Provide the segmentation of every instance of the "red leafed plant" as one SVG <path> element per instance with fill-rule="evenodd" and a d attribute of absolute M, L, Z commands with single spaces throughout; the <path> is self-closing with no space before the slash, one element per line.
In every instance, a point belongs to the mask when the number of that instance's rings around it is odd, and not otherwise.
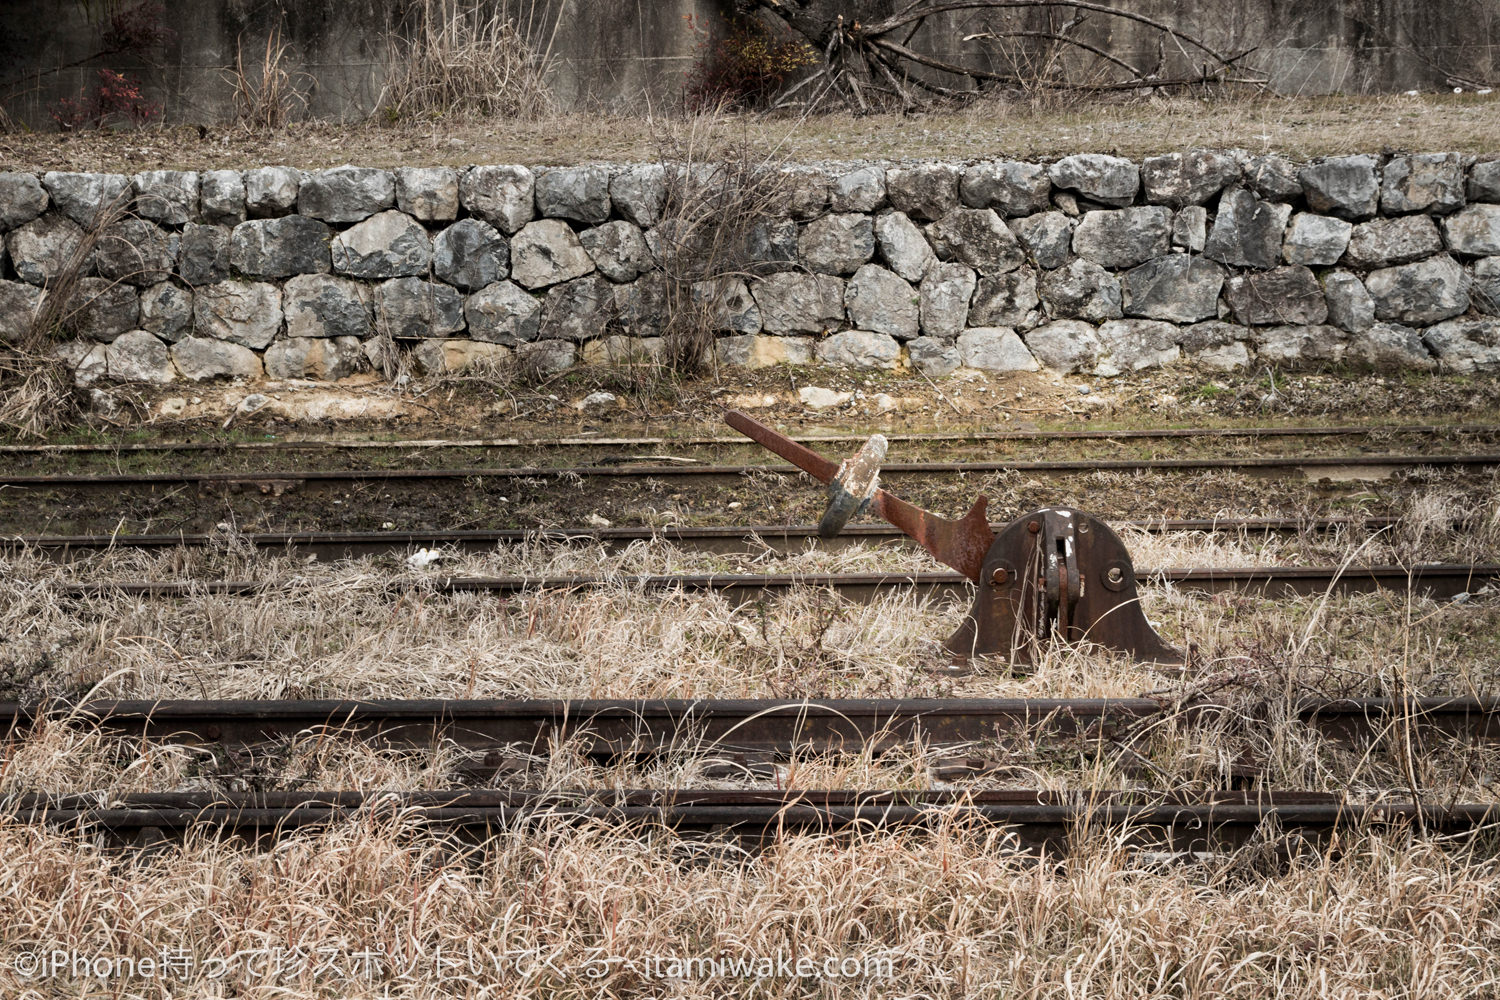
<path fill-rule="evenodd" d="M 86 88 L 77 99 L 64 98 L 57 102 L 50 114 L 61 130 L 71 131 L 121 122 L 138 125 L 149 121 L 160 113 L 160 106 L 142 97 L 140 81 L 121 73 L 102 67 L 97 72 L 98 79 L 91 94 Z"/>

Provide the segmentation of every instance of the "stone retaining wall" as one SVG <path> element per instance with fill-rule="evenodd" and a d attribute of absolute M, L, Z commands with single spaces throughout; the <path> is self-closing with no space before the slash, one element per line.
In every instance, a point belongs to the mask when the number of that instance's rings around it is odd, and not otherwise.
<path fill-rule="evenodd" d="M 715 317 L 721 361 L 748 365 L 811 361 L 946 374 L 962 366 L 999 371 L 1049 369 L 1103 376 L 1182 361 L 1226 369 L 1254 364 L 1326 364 L 1462 372 L 1500 368 L 1500 161 L 1445 154 L 1340 157 L 1297 166 L 1277 157 L 1193 150 L 1135 161 L 1099 154 L 1077 154 L 1047 165 L 1007 161 L 797 166 L 776 175 L 781 216 L 759 219 L 745 241 L 755 277 L 697 283 L 690 291 Z M 68 256 L 109 203 L 132 202 L 132 215 L 104 229 L 69 310 L 73 339 L 60 347 L 82 376 L 160 382 L 221 377 L 338 379 L 368 366 L 387 334 L 429 373 L 517 355 L 542 370 L 657 352 L 670 294 L 658 260 L 672 231 L 661 215 L 676 168 L 650 164 L 531 169 L 519 166 L 301 171 L 285 167 L 203 172 L 0 174 L 0 338 L 23 330 Z"/>

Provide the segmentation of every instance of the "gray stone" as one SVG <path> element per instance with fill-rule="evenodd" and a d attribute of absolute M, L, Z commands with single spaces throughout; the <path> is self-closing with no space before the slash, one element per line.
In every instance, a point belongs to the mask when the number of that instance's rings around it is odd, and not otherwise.
<path fill-rule="evenodd" d="M 1098 203 L 1120 207 L 1131 205 L 1140 186 L 1140 171 L 1134 162 L 1123 158 L 1097 153 L 1085 153 L 1065 157 L 1052 164 L 1048 171 L 1052 184 Z"/>
<path fill-rule="evenodd" d="M 1032 330 L 1025 334 L 1025 342 L 1033 355 L 1049 368 L 1065 374 L 1092 369 L 1102 348 L 1095 328 L 1090 324 L 1074 320 L 1059 320 Z"/>
<path fill-rule="evenodd" d="M 829 329 L 836 329 L 842 322 L 844 314 L 844 281 L 827 275 L 790 272 L 767 276 L 751 285 L 751 292 L 761 316 L 764 330 L 769 333 L 819 333 Z"/>
<path fill-rule="evenodd" d="M 1259 361 L 1277 364 L 1295 364 L 1306 361 L 1337 362 L 1342 359 L 1348 334 L 1332 325 L 1298 325 L 1259 326 L 1251 331 Z"/>
<path fill-rule="evenodd" d="M 297 338 L 334 337 L 344 336 L 365 337 L 373 334 L 371 301 L 368 287 L 352 280 L 320 274 L 294 276 L 286 282 L 282 289 L 283 309 L 287 336 Z"/>
<path fill-rule="evenodd" d="M 1199 365 L 1220 370 L 1228 370 L 1247 367 L 1250 361 L 1250 353 L 1245 342 L 1253 336 L 1249 328 L 1214 320 L 1193 325 L 1180 332 L 1181 349 L 1186 358 Z"/>
<path fill-rule="evenodd" d="M 139 296 L 136 289 L 126 284 L 95 277 L 80 278 L 69 302 L 65 326 L 78 336 L 107 343 L 126 331 L 139 328 Z"/>
<path fill-rule="evenodd" d="M 1349 245 L 1353 224 L 1336 218 L 1308 213 L 1297 213 L 1292 219 L 1283 242 L 1283 257 L 1287 263 L 1317 266 L 1328 266 L 1337 263 Z"/>
<path fill-rule="evenodd" d="M 1371 269 L 1413 262 L 1443 252 L 1443 243 L 1436 226 L 1430 217 L 1423 214 L 1389 219 L 1377 219 L 1355 226 L 1347 248 L 1345 260 L 1348 265 L 1358 268 Z"/>
<path fill-rule="evenodd" d="M 1011 228 L 1024 248 L 1038 267 L 1049 270 L 1064 266 L 1071 256 L 1072 241 L 1076 223 L 1062 212 L 1050 211 L 1032 215 L 1010 223 Z"/>
<path fill-rule="evenodd" d="M 662 337 L 634 337 L 612 334 L 590 340 L 582 346 L 581 354 L 584 364 L 625 364 L 641 362 L 655 363 L 665 360 L 665 343 Z M 726 337 L 716 340 L 716 348 L 726 341 L 749 339 L 784 343 L 783 338 Z"/>
<path fill-rule="evenodd" d="M 1478 311 L 1490 315 L 1500 315 L 1500 257 L 1486 257 L 1476 261 L 1473 267 L 1473 282 L 1471 286 L 1471 303 Z"/>
<path fill-rule="evenodd" d="M 468 296 L 464 305 L 464 313 L 470 338 L 479 341 L 513 346 L 521 342 L 536 340 L 539 332 L 542 307 L 540 300 L 508 281 L 499 281 Z"/>
<path fill-rule="evenodd" d="M 1451 320 L 1428 327 L 1423 336 L 1423 344 L 1436 356 L 1438 366 L 1441 371 L 1459 374 L 1500 370 L 1500 320 L 1486 319 Z"/>
<path fill-rule="evenodd" d="M 967 320 L 968 325 L 974 327 L 1012 327 L 1032 325 L 1034 318 L 1032 314 L 1040 302 L 1037 289 L 1036 272 L 1029 268 L 1022 268 L 1015 271 L 999 275 L 981 275 L 973 294 Z"/>
<path fill-rule="evenodd" d="M 871 213 L 883 207 L 887 202 L 885 168 L 871 165 L 857 168 L 840 174 L 832 180 L 830 188 L 830 209 L 837 213 L 860 212 Z"/>
<path fill-rule="evenodd" d="M 614 175 L 609 181 L 609 194 L 614 208 L 626 219 L 644 228 L 654 226 L 660 221 L 666 198 L 665 172 L 662 164 L 642 164 L 624 168 Z"/>
<path fill-rule="evenodd" d="M 722 365 L 736 365 L 748 368 L 757 369 L 784 363 L 795 364 L 810 364 L 813 355 L 811 338 L 749 335 L 718 337 L 714 344 L 718 362 Z"/>
<path fill-rule="evenodd" d="M 207 338 L 190 337 L 174 343 L 170 351 L 171 357 L 181 375 L 189 380 L 200 381 L 222 377 L 258 379 L 263 375 L 263 367 L 259 357 L 250 349 L 240 345 Z"/>
<path fill-rule="evenodd" d="M 199 176 L 197 172 L 157 170 L 140 172 L 134 175 L 135 211 L 141 217 L 163 225 L 179 226 L 198 219 L 200 214 Z"/>
<path fill-rule="evenodd" d="M 1013 161 L 987 161 L 966 167 L 960 185 L 960 197 L 964 204 L 972 208 L 990 208 L 1002 216 L 1019 217 L 1045 212 L 1050 206 L 1051 182 L 1044 165 Z"/>
<path fill-rule="evenodd" d="M 1059 211 L 1071 218 L 1078 218 L 1082 213 L 1078 196 L 1070 192 L 1054 189 L 1051 199 L 1053 206 Z"/>
<path fill-rule="evenodd" d="M 127 208 L 131 183 L 130 178 L 117 174 L 62 172 L 53 171 L 43 174 L 42 182 L 50 195 L 53 208 L 86 229 L 92 228 L 103 219 L 105 213 L 120 214 Z"/>
<path fill-rule="evenodd" d="M 193 331 L 193 292 L 168 281 L 164 281 L 143 290 L 140 295 L 140 327 L 169 343 L 174 343 L 191 335 Z"/>
<path fill-rule="evenodd" d="M 1380 192 L 1376 158 L 1367 154 L 1325 159 L 1302 168 L 1297 175 L 1311 211 L 1357 221 L 1376 215 Z"/>
<path fill-rule="evenodd" d="M 365 279 L 382 279 L 398 277 L 428 275 L 432 261 L 432 243 L 424 227 L 411 217 L 397 210 L 389 210 L 372 216 L 335 237 L 331 245 L 332 265 L 337 273 Z"/>
<path fill-rule="evenodd" d="M 0 280 L 0 343 L 16 343 L 30 330 L 42 298 L 41 290 L 27 283 Z"/>
<path fill-rule="evenodd" d="M 224 226 L 188 223 L 184 228 L 179 238 L 177 273 L 186 282 L 193 287 L 225 280 L 232 276 L 233 268 L 231 257 L 232 230 Z"/>
<path fill-rule="evenodd" d="M 746 239 L 746 252 L 750 262 L 762 265 L 757 270 L 763 271 L 788 270 L 795 266 L 797 259 L 798 237 L 797 225 L 792 219 L 759 219 L 752 224 Z"/>
<path fill-rule="evenodd" d="M 641 230 L 631 222 L 616 220 L 583 232 L 579 236 L 579 240 L 601 274 L 613 281 L 620 282 L 632 281 L 641 273 L 650 270 L 654 266 L 651 254 Z"/>
<path fill-rule="evenodd" d="M 1356 332 L 1369 328 L 1375 321 L 1374 302 L 1364 284 L 1357 276 L 1347 272 L 1334 272 L 1325 276 L 1323 280 L 1329 322 L 1346 331 Z"/>
<path fill-rule="evenodd" d="M 326 170 L 308 172 L 302 179 L 297 200 L 297 210 L 299 214 L 338 224 L 358 223 L 391 207 L 396 199 L 394 179 L 390 171 L 346 165 Z"/>
<path fill-rule="evenodd" d="M 921 282 L 919 299 L 920 330 L 929 338 L 955 337 L 967 327 L 970 303 L 976 287 L 976 276 L 974 270 L 964 265 L 941 263 L 930 268 Z"/>
<path fill-rule="evenodd" d="M 639 337 L 649 338 L 660 334 L 666 327 L 670 307 L 675 304 L 675 297 L 669 294 L 671 290 L 664 272 L 655 271 L 644 274 L 634 282 L 615 286 L 615 326 Z M 751 308 L 760 315 L 751 298 Z"/>
<path fill-rule="evenodd" d="M 567 223 L 556 219 L 544 219 L 527 224 L 511 239 L 511 278 L 527 289 L 538 289 L 580 277 L 594 270 L 594 263 Z"/>
<path fill-rule="evenodd" d="M 1217 370 L 1228 371 L 1247 368 L 1250 362 L 1250 353 L 1246 344 L 1240 340 L 1224 345 L 1211 347 L 1188 355 L 1188 360 L 1199 365 Z"/>
<path fill-rule="evenodd" d="M 494 226 L 475 218 L 467 218 L 454 223 L 446 228 L 433 239 L 432 271 L 436 277 L 464 291 L 477 290 L 509 276 L 510 243 Z"/>
<path fill-rule="evenodd" d="M 554 286 L 548 290 L 543 307 L 540 331 L 540 337 L 544 339 L 583 341 L 601 335 L 614 318 L 615 302 L 614 286 L 600 274 L 591 274 Z"/>
<path fill-rule="evenodd" d="M 1448 247 L 1453 253 L 1464 256 L 1488 256 L 1500 254 L 1500 205 L 1477 203 L 1443 219 L 1441 225 Z"/>
<path fill-rule="evenodd" d="M 830 183 L 826 171 L 817 166 L 793 165 L 779 169 L 772 183 L 773 201 L 776 208 L 795 219 L 804 220 L 815 218 L 828 210 L 830 193 Z"/>
<path fill-rule="evenodd" d="M 83 229 L 69 218 L 56 212 L 49 212 L 5 234 L 5 245 L 15 272 L 21 280 L 34 285 L 41 285 L 58 277 L 78 252 L 84 237 Z M 82 270 L 87 271 L 91 261 L 85 261 Z"/>
<path fill-rule="evenodd" d="M 0 172 L 0 234 L 30 222 L 42 214 L 49 206 L 49 196 L 34 174 L 23 172 Z"/>
<path fill-rule="evenodd" d="M 1378 323 L 1349 337 L 1343 359 L 1358 366 L 1378 371 L 1433 370 L 1437 364 L 1424 345 L 1421 332 L 1410 327 L 1391 323 Z"/>
<path fill-rule="evenodd" d="M 255 349 L 262 349 L 269 345 L 281 329 L 282 321 L 281 290 L 275 285 L 263 282 L 226 281 L 197 287 L 194 293 L 195 333 Z"/>
<path fill-rule="evenodd" d="M 893 272 L 874 264 L 866 264 L 859 268 L 847 284 L 844 297 L 845 305 L 851 324 L 858 329 L 887 334 L 901 340 L 916 338 L 919 331 L 919 300 L 917 291 Z"/>
<path fill-rule="evenodd" d="M 368 364 L 359 339 L 352 337 L 332 338 L 289 338 L 275 342 L 264 353 L 265 374 L 270 378 L 336 381 L 357 373 Z"/>
<path fill-rule="evenodd" d="M 762 328 L 760 312 L 745 282 L 737 277 L 694 282 L 691 291 L 693 302 L 706 308 L 710 322 L 715 330 L 747 335 L 759 334 Z"/>
<path fill-rule="evenodd" d="M 74 385 L 87 386 L 107 374 L 107 345 L 81 341 L 71 341 L 56 345 L 51 354 L 61 360 L 72 370 Z"/>
<path fill-rule="evenodd" d="M 1376 318 L 1414 326 L 1426 326 L 1461 314 L 1468 309 L 1471 278 L 1460 265 L 1449 256 L 1441 255 L 1420 262 L 1372 271 L 1366 278 L 1366 286 L 1374 302 Z"/>
<path fill-rule="evenodd" d="M 385 281 L 376 287 L 374 296 L 376 328 L 383 334 L 402 339 L 443 337 L 464 331 L 464 297 L 452 287 L 416 277 L 403 277 Z M 288 333 L 294 335 L 291 327 L 290 312 L 288 307 Z"/>
<path fill-rule="evenodd" d="M 1302 265 L 1288 265 L 1268 271 L 1239 274 L 1228 279 L 1226 296 L 1237 322 L 1246 325 L 1303 324 L 1323 324 L 1327 318 L 1327 308 L 1322 288 L 1311 271 Z"/>
<path fill-rule="evenodd" d="M 893 211 L 878 216 L 874 223 L 874 232 L 881 259 L 896 273 L 909 282 L 920 282 L 928 269 L 937 263 L 937 258 L 923 233 L 904 213 Z"/>
<path fill-rule="evenodd" d="M 927 228 L 927 239 L 940 260 L 966 264 L 974 268 L 982 275 L 992 275 L 1014 270 L 1026 261 L 1025 253 L 1014 235 L 993 209 L 956 208 Z"/>
<path fill-rule="evenodd" d="M 109 377 L 118 381 L 143 382 L 161 384 L 172 382 L 177 378 L 177 373 L 164 343 L 146 330 L 132 330 L 120 334 L 106 347 L 106 363 Z"/>
<path fill-rule="evenodd" d="M 928 336 L 923 336 L 910 341 L 907 346 L 911 364 L 916 371 L 929 376 L 940 376 L 949 374 L 962 365 L 962 357 L 956 345 L 947 339 L 940 339 Z"/>
<path fill-rule="evenodd" d="M 394 171 L 396 206 L 403 212 L 423 222 L 444 222 L 456 219 L 459 207 L 458 174 L 456 170 L 446 167 L 401 167 Z"/>
<path fill-rule="evenodd" d="M 816 349 L 816 356 L 822 363 L 848 365 L 855 367 L 892 369 L 898 366 L 902 349 L 895 339 L 887 335 L 875 332 L 851 330 L 838 333 L 818 343 Z"/>
<path fill-rule="evenodd" d="M 1439 153 L 1395 156 L 1384 166 L 1381 196 L 1381 211 L 1388 214 L 1422 212 L 1445 214 L 1461 208 L 1465 203 L 1463 158 L 1457 153 Z"/>
<path fill-rule="evenodd" d="M 874 257 L 875 243 L 873 224 L 869 217 L 863 214 L 848 213 L 828 215 L 807 224 L 801 231 L 798 241 L 798 256 L 802 263 L 813 270 L 832 275 L 850 274 Z"/>
<path fill-rule="evenodd" d="M 238 170 L 212 170 L 200 174 L 200 208 L 202 220 L 208 223 L 233 226 L 247 220 L 247 193 L 243 177 Z"/>
<path fill-rule="evenodd" d="M 1271 201 L 1290 202 L 1302 196 L 1303 190 L 1295 167 L 1287 160 L 1278 156 L 1251 156 L 1245 164 L 1244 173 L 1246 184 L 1259 197 Z"/>
<path fill-rule="evenodd" d="M 246 214 L 252 218 L 266 218 L 283 216 L 295 210 L 303 175 L 300 170 L 284 166 L 269 166 L 247 170 L 244 175 Z"/>
<path fill-rule="evenodd" d="M 1171 238 L 1171 246 L 1185 249 L 1192 253 L 1201 253 L 1206 245 L 1208 212 L 1204 206 L 1193 205 L 1178 209 L 1173 215 Z"/>
<path fill-rule="evenodd" d="M 1094 375 L 1109 377 L 1132 371 L 1169 364 L 1179 359 L 1181 353 L 1177 328 L 1171 324 L 1152 320 L 1128 319 L 1108 322 L 1100 326 L 1097 335 L 1102 348 L 1093 368 Z"/>
<path fill-rule="evenodd" d="M 960 167 L 946 163 L 922 163 L 907 167 L 891 167 L 886 170 L 886 185 L 887 197 L 892 207 L 915 220 L 936 221 L 959 205 L 959 193 Z"/>
<path fill-rule="evenodd" d="M 267 219 L 250 220 L 234 227 L 230 240 L 229 257 L 231 265 L 238 274 L 252 278 L 280 278 L 300 274 L 325 273 L 330 270 L 330 242 L 333 238 L 331 227 L 318 220 L 301 215 Z"/>
<path fill-rule="evenodd" d="M 166 280 L 175 271 L 176 241 L 153 223 L 137 217 L 127 217 L 111 224 L 99 236 L 94 249 L 94 266 L 98 276 L 139 286 L 147 286 Z"/>
<path fill-rule="evenodd" d="M 1066 266 L 1044 274 L 1039 295 L 1053 318 L 1080 319 L 1095 322 L 1122 317 L 1122 295 L 1118 279 L 1095 263 L 1084 260 L 1075 260 Z"/>
<path fill-rule="evenodd" d="M 982 327 L 967 330 L 957 338 L 957 346 L 965 367 L 991 371 L 1038 371 L 1040 366 L 1019 336 L 1012 329 L 1001 327 Z"/>
<path fill-rule="evenodd" d="M 607 221 L 611 211 L 609 168 L 597 164 L 546 169 L 537 173 L 534 183 L 534 193 L 538 216 L 545 218 L 569 219 L 589 225 L 597 225 Z"/>
<path fill-rule="evenodd" d="M 1162 206 L 1145 206 L 1109 211 L 1090 211 L 1085 214 L 1073 236 L 1073 249 L 1076 254 L 1107 268 L 1130 268 L 1154 257 L 1168 255 L 1172 212 Z"/>
<path fill-rule="evenodd" d="M 1466 190 L 1468 200 L 1473 201 L 1495 202 L 1500 201 L 1500 159 L 1493 159 L 1474 163 L 1470 169 Z"/>
<path fill-rule="evenodd" d="M 1292 208 L 1288 205 L 1262 201 L 1243 188 L 1229 188 L 1220 198 L 1217 216 L 1204 246 L 1204 255 L 1228 266 L 1268 269 L 1281 264 L 1284 230 Z"/>
<path fill-rule="evenodd" d="M 516 357 L 523 368 L 543 375 L 565 370 L 573 365 L 577 357 L 577 347 L 573 342 L 557 340 L 542 340 L 516 345 Z"/>
<path fill-rule="evenodd" d="M 1146 158 L 1141 166 L 1141 178 L 1148 202 L 1178 208 L 1191 205 L 1202 205 L 1230 184 L 1238 182 L 1241 173 L 1239 164 L 1229 155 L 1209 150 L 1194 149 L 1184 153 L 1175 153 Z"/>
<path fill-rule="evenodd" d="M 1217 316 L 1219 295 L 1225 278 L 1224 268 L 1204 258 L 1185 255 L 1175 255 L 1151 260 L 1125 273 L 1122 282 L 1122 309 L 1127 316 L 1191 323 Z"/>
<path fill-rule="evenodd" d="M 507 235 L 514 235 L 535 216 L 534 200 L 535 178 L 530 170 L 522 166 L 509 165 L 505 166 L 475 166 L 466 171 L 460 181 L 460 196 L 462 205 L 473 215 L 494 226 Z"/>

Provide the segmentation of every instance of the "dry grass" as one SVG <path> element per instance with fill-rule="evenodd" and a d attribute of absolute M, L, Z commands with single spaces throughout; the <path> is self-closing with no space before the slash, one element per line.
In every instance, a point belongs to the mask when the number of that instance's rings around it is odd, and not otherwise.
<path fill-rule="evenodd" d="M 522 0 L 514 11 L 509 0 L 493 5 L 470 4 L 464 0 L 424 0 L 416 10 L 417 21 L 411 38 L 394 37 L 391 41 L 391 58 L 385 90 L 379 104 L 388 123 L 413 118 L 424 120 L 473 117 L 536 121 L 556 110 L 546 79 L 553 65 L 552 45 L 562 17 L 555 17 L 549 31 L 542 26 L 545 19 L 534 0 Z"/>
<path fill-rule="evenodd" d="M 929 158 L 1054 157 L 1092 150 L 1136 157 L 1196 146 L 1245 148 L 1303 159 L 1319 155 L 1397 149 L 1490 153 L 1500 148 L 1500 106 L 1492 96 L 1422 95 L 1205 101 L 1178 99 L 1098 104 L 1067 109 L 985 101 L 961 110 L 862 116 L 831 114 L 807 118 L 781 148 L 790 161 Z M 659 155 L 659 119 L 567 112 L 532 120 L 500 117 L 351 125 L 305 121 L 268 133 L 198 136 L 196 129 L 162 125 L 133 131 L 127 144 L 105 132 L 63 136 L 46 133 L 0 135 L 0 157 L 15 170 L 107 170 L 248 168 L 278 162 L 313 170 L 351 162 L 380 167 L 490 163 L 566 164 L 597 160 L 651 162 Z M 766 149 L 784 141 L 790 120 L 781 116 L 746 115 L 736 119 L 749 143 Z"/>
<path fill-rule="evenodd" d="M 169 988 L 196 996 L 399 998 L 670 996 L 846 997 L 995 995 L 1024 997 L 1442 997 L 1490 995 L 1500 981 L 1500 870 L 1484 849 L 1357 832 L 1340 837 L 1339 851 L 1277 861 L 1274 846 L 1181 865 L 1162 864 L 1115 839 L 1087 839 L 1041 863 L 1015 851 L 1003 831 L 950 822 L 929 833 L 874 833 L 845 838 L 786 835 L 753 855 L 656 834 L 554 825 L 497 836 L 480 852 L 418 831 L 405 822 L 370 818 L 325 832 L 285 837 L 275 850 L 254 851 L 201 839 L 127 862 L 68 836 L 20 826 L 0 826 L 0 884 L 6 888 L 0 948 L 7 956 L 37 947 L 60 947 L 88 955 L 147 957 L 179 947 L 204 964 Z M 777 956 L 889 958 L 889 974 L 840 981 L 784 978 L 646 981 L 638 964 L 652 957 Z M 276 949 L 337 958 L 344 981 L 319 961 L 270 973 L 268 958 Z M 162 984 L 139 981 L 98 985 L 121 997 L 162 996 Z M 382 957 L 382 976 L 350 975 L 350 955 L 364 950 Z M 17 997 L 28 986 L 5 961 L 0 988 Z M 51 996 L 85 984 L 61 980 L 46 985 Z"/>
<path fill-rule="evenodd" d="M 282 40 L 281 28 L 278 24 L 267 37 L 259 66 L 246 69 L 243 39 L 237 41 L 234 71 L 224 77 L 233 87 L 232 99 L 235 112 L 234 123 L 250 131 L 282 129 L 307 107 L 307 95 L 298 89 L 286 67 L 289 44 Z"/>

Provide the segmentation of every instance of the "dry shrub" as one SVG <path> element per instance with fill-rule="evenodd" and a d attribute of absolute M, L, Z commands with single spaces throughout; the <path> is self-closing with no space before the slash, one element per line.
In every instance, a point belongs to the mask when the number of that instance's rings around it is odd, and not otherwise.
<path fill-rule="evenodd" d="M 297 89 L 285 65 L 290 45 L 282 40 L 281 29 L 278 24 L 267 37 L 259 66 L 251 70 L 246 68 L 243 39 L 237 42 L 235 70 L 225 78 L 232 85 L 236 123 L 250 129 L 273 129 L 285 126 L 300 109 L 305 110 L 308 97 Z"/>
<path fill-rule="evenodd" d="M 546 78 L 553 64 L 552 46 L 561 18 L 555 18 L 550 30 L 544 28 L 544 16 L 535 0 L 525 0 L 513 11 L 509 0 L 503 0 L 493 10 L 455 0 L 422 0 L 412 38 L 392 37 L 389 75 L 380 106 L 391 120 L 413 115 L 440 117 L 459 115 L 503 116 L 508 118 L 535 119 L 556 109 Z M 545 42 L 538 42 L 545 30 Z"/>

